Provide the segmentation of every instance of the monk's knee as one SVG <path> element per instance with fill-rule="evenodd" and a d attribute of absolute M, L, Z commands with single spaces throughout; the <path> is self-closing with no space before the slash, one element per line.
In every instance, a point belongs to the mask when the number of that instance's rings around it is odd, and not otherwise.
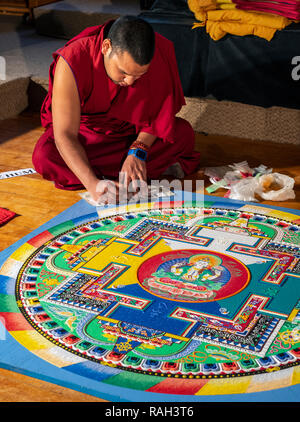
<path fill-rule="evenodd" d="M 43 138 L 40 138 L 37 142 L 34 149 L 32 156 L 32 162 L 35 169 L 39 174 L 43 175 L 45 171 L 49 166 L 49 159 L 48 161 L 49 153 L 49 147 L 47 147 L 47 143 L 43 142 Z"/>
<path fill-rule="evenodd" d="M 60 155 L 56 147 L 54 140 L 45 133 L 41 137 L 37 142 L 34 149 L 32 156 L 32 162 L 35 170 L 45 178 L 49 180 L 53 180 L 53 174 L 57 174 L 56 170 L 57 166 L 65 165 L 63 160 Z"/>
<path fill-rule="evenodd" d="M 188 152 L 194 149 L 195 141 L 195 133 L 191 125 L 187 120 L 180 118 L 177 117 L 176 120 L 175 127 L 176 141 L 175 141 L 178 146 L 183 152 L 187 151 Z"/>

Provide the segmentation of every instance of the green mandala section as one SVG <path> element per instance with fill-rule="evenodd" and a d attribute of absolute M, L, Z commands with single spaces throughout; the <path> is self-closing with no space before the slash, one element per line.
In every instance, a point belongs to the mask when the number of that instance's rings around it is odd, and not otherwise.
<path fill-rule="evenodd" d="M 44 241 L 23 263 L 17 278 L 15 300 L 3 301 L 1 311 L 18 309 L 32 327 L 54 345 L 88 360 L 137 373 L 172 377 L 215 378 L 256 375 L 299 365 L 300 352 L 300 228 L 296 219 L 288 221 L 268 215 L 231 209 L 191 207 L 133 212 L 95 220 L 78 226 L 71 222 L 59 225 L 46 234 Z"/>

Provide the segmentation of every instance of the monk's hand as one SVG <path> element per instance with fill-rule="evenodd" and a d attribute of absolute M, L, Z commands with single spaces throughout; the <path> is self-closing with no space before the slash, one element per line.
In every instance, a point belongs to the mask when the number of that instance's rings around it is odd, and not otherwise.
<path fill-rule="evenodd" d="M 95 202 L 96 202 L 100 205 L 105 204 L 117 204 L 119 200 L 119 182 L 104 179 L 103 181 L 98 179 L 93 181 L 88 187 L 88 191 Z"/>
<path fill-rule="evenodd" d="M 145 193 L 147 186 L 146 181 L 147 177 L 146 162 L 141 160 L 133 155 L 129 155 L 124 162 L 121 170 L 120 177 L 120 189 L 123 190 L 125 189 L 128 192 L 133 194 L 139 192 Z"/>

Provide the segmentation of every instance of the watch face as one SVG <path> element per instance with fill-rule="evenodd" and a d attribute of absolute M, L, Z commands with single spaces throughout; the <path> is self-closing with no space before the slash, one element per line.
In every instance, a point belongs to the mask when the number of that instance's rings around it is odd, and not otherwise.
<path fill-rule="evenodd" d="M 145 151 L 138 149 L 136 151 L 136 157 L 140 159 L 145 160 L 147 155 Z"/>

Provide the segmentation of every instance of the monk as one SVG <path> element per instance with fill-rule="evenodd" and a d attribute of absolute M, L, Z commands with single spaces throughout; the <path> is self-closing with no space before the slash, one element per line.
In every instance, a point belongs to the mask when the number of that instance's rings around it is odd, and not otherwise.
<path fill-rule="evenodd" d="M 175 117 L 185 102 L 179 77 L 173 45 L 169 40 L 154 32 L 150 24 L 140 18 L 129 16 L 124 16 L 114 21 L 110 21 L 103 25 L 88 28 L 72 39 L 63 47 L 54 53 L 49 75 L 49 89 L 41 110 L 41 121 L 45 131 L 36 144 L 33 154 L 33 166 L 45 179 L 53 181 L 57 188 L 71 190 L 86 189 L 97 202 L 106 189 L 99 181 L 110 178 L 119 189 L 118 174 L 126 175 L 126 185 L 158 178 L 169 173 L 176 177 L 182 177 L 195 171 L 199 162 L 199 154 L 194 151 L 194 132 L 188 121 Z"/>

